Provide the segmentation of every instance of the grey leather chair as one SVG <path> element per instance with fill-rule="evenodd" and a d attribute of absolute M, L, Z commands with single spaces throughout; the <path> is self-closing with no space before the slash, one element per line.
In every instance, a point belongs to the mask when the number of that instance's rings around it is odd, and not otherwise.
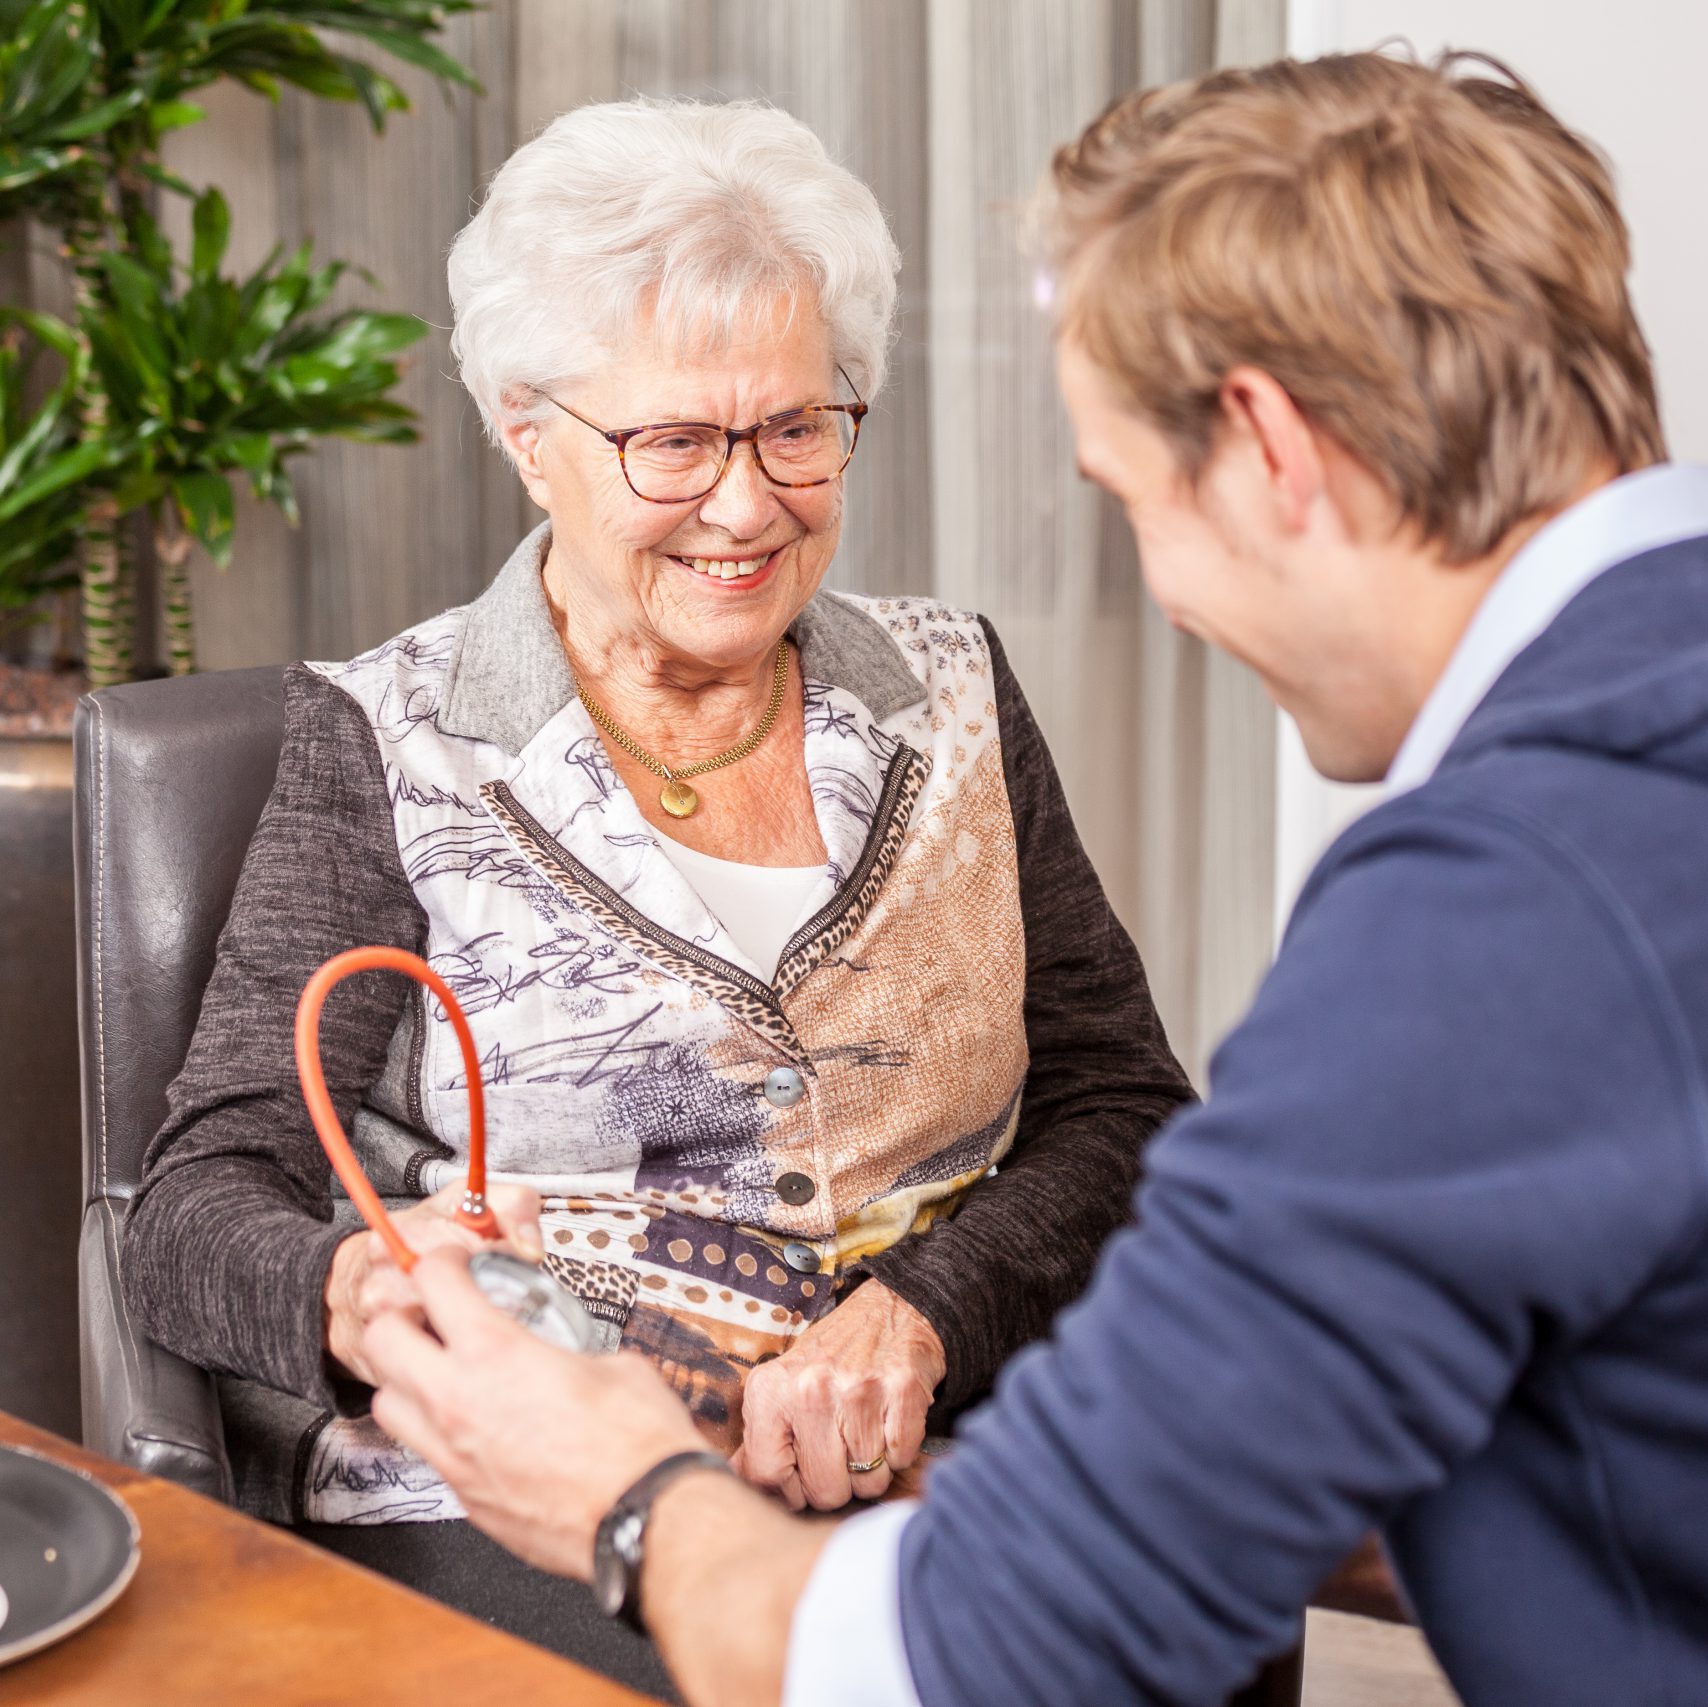
<path fill-rule="evenodd" d="M 243 858 L 274 778 L 283 729 L 282 669 L 274 667 L 123 686 L 83 697 L 75 723 L 74 867 L 83 1104 L 83 1215 L 78 1258 L 84 1444 L 122 1462 L 230 1502 L 233 1488 L 213 1378 L 143 1337 L 127 1315 L 118 1281 L 124 1208 L 138 1181 L 145 1149 L 165 1117 L 167 1088 L 185 1058 Z"/>

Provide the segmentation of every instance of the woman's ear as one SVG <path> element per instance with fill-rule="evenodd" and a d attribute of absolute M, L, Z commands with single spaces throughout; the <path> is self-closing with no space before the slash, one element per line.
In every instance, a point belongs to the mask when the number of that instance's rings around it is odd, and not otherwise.
<path fill-rule="evenodd" d="M 529 496 L 540 509 L 549 511 L 549 487 L 544 474 L 542 456 L 543 436 L 540 424 L 531 420 L 504 421 L 500 428 L 501 438 Z"/>

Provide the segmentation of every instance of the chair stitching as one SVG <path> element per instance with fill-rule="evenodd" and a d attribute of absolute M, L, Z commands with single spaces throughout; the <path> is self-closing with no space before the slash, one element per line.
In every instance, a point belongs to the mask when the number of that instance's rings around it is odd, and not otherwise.
<path fill-rule="evenodd" d="M 100 1119 L 100 1167 L 99 1189 L 104 1197 L 109 1182 L 108 1167 L 109 1145 L 107 1087 L 105 1064 L 104 975 L 104 915 L 107 830 L 107 737 L 103 707 L 98 698 L 93 701 L 97 726 L 97 855 L 95 929 L 95 974 L 97 1009 L 97 1053 Z"/>

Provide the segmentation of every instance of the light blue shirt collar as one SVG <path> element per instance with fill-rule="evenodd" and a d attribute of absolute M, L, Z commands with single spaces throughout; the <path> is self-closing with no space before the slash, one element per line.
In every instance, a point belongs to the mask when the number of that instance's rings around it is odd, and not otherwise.
<path fill-rule="evenodd" d="M 1664 463 L 1623 477 L 1597 490 L 1546 524 L 1512 559 L 1485 596 L 1442 675 L 1413 724 L 1388 773 L 1384 791 L 1392 797 L 1427 781 L 1474 711 L 1513 660 L 1546 629 L 1573 598 L 1604 572 L 1638 555 L 1687 539 L 1708 535 L 1708 467 Z"/>

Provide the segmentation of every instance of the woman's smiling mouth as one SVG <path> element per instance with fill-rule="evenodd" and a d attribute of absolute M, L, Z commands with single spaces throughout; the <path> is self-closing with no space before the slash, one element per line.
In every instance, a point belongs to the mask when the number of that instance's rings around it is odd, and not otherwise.
<path fill-rule="evenodd" d="M 726 582 L 737 581 L 751 584 L 755 580 L 769 573 L 783 547 L 769 553 L 739 557 L 692 557 L 676 554 L 668 554 L 672 561 L 690 570 L 706 580 Z"/>

